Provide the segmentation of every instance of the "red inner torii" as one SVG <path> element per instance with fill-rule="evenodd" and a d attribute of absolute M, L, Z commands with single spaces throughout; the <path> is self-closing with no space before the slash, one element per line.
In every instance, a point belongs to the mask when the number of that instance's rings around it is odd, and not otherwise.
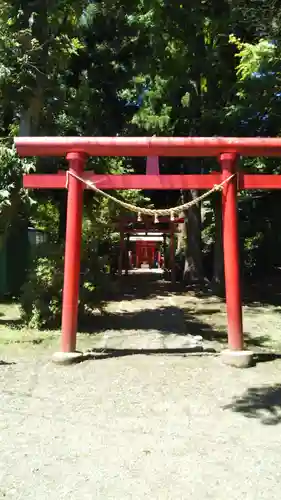
<path fill-rule="evenodd" d="M 121 276 L 124 268 L 127 275 L 129 269 L 134 267 L 139 268 L 142 263 L 146 263 L 151 267 L 157 262 L 159 267 L 163 267 L 170 270 L 171 283 L 175 283 L 176 278 L 175 261 L 175 234 L 179 232 L 178 225 L 184 223 L 184 218 L 176 217 L 172 222 L 168 216 L 159 216 L 156 223 L 150 216 L 142 217 L 140 221 L 136 216 L 129 216 L 123 215 L 118 218 L 117 225 L 120 235 L 119 274 Z M 131 243 L 134 239 L 135 247 L 134 252 L 128 248 L 128 238 Z M 149 169 L 150 157 L 147 160 L 146 175 Z M 169 249 L 167 243 L 167 236 L 169 239 Z M 167 248 L 169 251 L 169 257 L 167 258 Z M 159 247 L 162 247 L 162 255 Z M 130 256 L 127 255 L 130 250 Z"/>
<path fill-rule="evenodd" d="M 61 352 L 70 357 L 75 356 L 79 291 L 80 257 L 84 184 L 73 175 L 77 175 L 98 184 L 100 189 L 155 189 L 162 190 L 197 189 L 206 190 L 236 174 L 223 187 L 222 193 L 223 207 L 223 239 L 229 351 L 243 351 L 243 338 L 238 239 L 237 195 L 238 189 L 281 189 L 281 175 L 246 174 L 237 170 L 237 160 L 239 156 L 281 156 L 281 138 L 210 138 L 192 137 L 180 138 L 158 137 L 149 138 L 143 137 L 108 137 L 94 138 L 72 137 L 21 137 L 14 140 L 19 156 L 66 156 L 69 163 L 69 171 L 56 174 L 32 174 L 24 175 L 24 187 L 33 189 L 40 188 L 65 188 L 67 179 L 68 196 L 63 303 Z M 157 157 L 162 156 L 189 157 L 218 157 L 222 172 L 194 175 L 161 175 L 153 173 L 146 175 L 97 175 L 92 172 L 84 172 L 85 160 L 90 156 L 130 156 Z"/>
<path fill-rule="evenodd" d="M 141 217 L 139 221 L 135 218 L 122 216 L 119 219 L 120 245 L 119 263 L 118 270 L 119 276 L 122 276 L 123 269 L 124 253 L 126 253 L 125 264 L 125 272 L 128 273 L 129 267 L 131 268 L 135 267 L 139 269 L 144 261 L 152 268 L 156 253 L 156 239 L 148 241 L 147 238 L 141 237 L 141 229 L 145 231 L 144 235 L 147 234 L 147 230 L 152 228 L 151 221 L 144 221 Z M 156 156 L 151 156 L 147 158 L 146 165 L 146 175 L 159 175 L 159 158 Z M 133 258 L 132 252 L 125 246 L 124 237 L 125 233 L 128 241 L 133 234 L 138 239 L 135 242 L 135 254 Z M 154 228 L 154 234 L 157 238 L 158 229 Z M 158 259 L 160 261 L 159 256 Z"/>

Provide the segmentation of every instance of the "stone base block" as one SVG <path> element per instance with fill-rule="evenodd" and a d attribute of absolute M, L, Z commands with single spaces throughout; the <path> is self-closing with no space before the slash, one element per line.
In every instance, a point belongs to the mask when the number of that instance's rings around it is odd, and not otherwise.
<path fill-rule="evenodd" d="M 221 355 L 221 359 L 224 364 L 235 367 L 240 368 L 246 368 L 250 367 L 254 365 L 254 354 L 252 351 L 244 350 L 240 351 L 228 350 L 229 349 L 222 351 Z"/>
<path fill-rule="evenodd" d="M 84 356 L 82 352 L 55 352 L 52 357 L 52 361 L 57 364 L 64 365 L 68 365 L 73 364 L 79 362 L 83 360 Z"/>

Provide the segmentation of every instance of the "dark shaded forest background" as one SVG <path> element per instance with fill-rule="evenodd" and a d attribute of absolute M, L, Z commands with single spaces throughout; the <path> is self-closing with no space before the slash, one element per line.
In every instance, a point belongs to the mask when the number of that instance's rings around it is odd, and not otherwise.
<path fill-rule="evenodd" d="M 0 1 L 0 149 L 0 229 L 2 247 L 17 230 L 23 235 L 29 225 L 47 232 L 49 242 L 39 248 L 30 263 L 21 295 L 25 317 L 30 325 L 39 326 L 59 317 L 61 306 L 62 272 L 66 214 L 66 191 L 25 192 L 22 188 L 22 173 L 31 171 L 52 172 L 66 168 L 65 161 L 57 159 L 18 159 L 13 146 L 13 137 L 17 135 L 158 136 L 281 136 L 281 96 L 281 9 L 278 1 L 252 0 L 187 0 L 180 2 L 164 0 L 96 1 L 64 0 Z M 255 284 L 277 274 L 281 261 L 281 241 L 280 220 L 281 196 L 279 192 L 242 192 L 239 197 L 239 214 L 242 272 L 244 282 Z M 199 208 L 195 207 L 186 212 L 183 238 L 179 239 L 177 257 L 182 267 L 181 279 L 182 283 L 208 282 L 216 293 L 224 293 L 221 233 L 221 210 L 220 195 L 214 195 Z M 81 299 L 80 308 L 85 311 L 101 301 L 102 290 L 108 286 L 109 274 L 104 272 L 106 256 L 117 252 L 118 238 L 113 222 L 120 209 L 113 203 L 87 191 L 84 206 Z M 117 192 L 117 196 L 143 206 L 169 207 L 200 195 L 194 190 L 190 192 Z M 90 158 L 87 166 L 99 173 L 145 173 L 145 158 Z M 160 158 L 160 173 L 203 173 L 218 169 L 217 162 L 208 159 Z M 281 174 L 280 159 L 245 158 L 240 161 L 242 169 L 252 172 Z"/>

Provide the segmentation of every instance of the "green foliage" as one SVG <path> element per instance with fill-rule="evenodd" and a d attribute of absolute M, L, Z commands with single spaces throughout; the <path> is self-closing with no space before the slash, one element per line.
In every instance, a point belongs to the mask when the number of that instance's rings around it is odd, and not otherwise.
<path fill-rule="evenodd" d="M 261 0 L 217 0 L 216 5 L 209 0 L 182 2 L 119 0 L 90 2 L 81 0 L 48 2 L 37 0 L 0 2 L 0 134 L 5 137 L 17 134 L 113 136 L 124 135 L 181 135 L 280 136 L 281 99 L 280 36 L 281 22 L 278 3 Z M 52 242 L 63 235 L 65 211 L 65 192 L 32 193 L 37 203 L 30 207 L 30 201 L 21 186 L 21 174 L 33 167 L 33 163 L 20 160 L 12 148 L 2 148 L 0 160 L 0 195 L 1 225 L 10 224 L 13 216 L 21 211 L 34 226 L 46 230 Z M 85 194 L 85 213 L 83 229 L 85 243 L 84 261 L 93 259 L 95 270 L 102 269 L 103 263 L 97 256 L 118 239 L 113 221 L 122 211 L 116 204 L 88 190 Z M 256 193 L 241 192 L 241 211 L 246 214 L 241 223 L 247 269 L 256 269 L 265 254 L 265 245 L 273 230 L 268 223 L 265 228 L 262 221 L 273 217 L 268 207 L 255 202 Z M 144 160 L 119 158 L 90 158 L 88 167 L 99 173 L 123 173 L 144 171 Z M 136 204 L 154 204 L 158 206 L 176 204 L 180 193 L 150 193 L 151 201 L 138 191 L 121 191 L 112 194 Z M 215 168 L 215 162 L 201 162 L 161 159 L 161 171 L 168 173 Z M 280 174 L 280 161 L 264 159 L 242 159 L 242 167 L 252 172 Z M 37 261 L 34 283 L 43 284 L 53 263 L 47 251 L 44 261 Z M 209 249 L 214 238 L 214 208 L 210 205 L 211 216 L 204 227 L 203 239 Z M 36 164 L 37 171 L 52 172 L 66 165 L 60 160 L 54 162 L 44 159 Z M 84 288 L 89 300 L 92 292 L 106 274 L 97 272 Z M 50 278 L 48 288 L 53 293 Z"/>
<path fill-rule="evenodd" d="M 2 145 L 0 148 L 0 229 L 3 233 L 9 226 L 20 211 L 27 210 L 33 202 L 27 191 L 22 188 L 22 175 L 31 171 L 34 170 L 34 162 L 26 159 L 21 159 L 17 154 L 14 147 L 9 147 Z"/>
<path fill-rule="evenodd" d="M 23 321 L 31 328 L 39 328 L 56 325 L 59 320 L 61 312 L 63 277 L 63 260 L 62 262 L 63 250 L 59 247 L 45 247 L 44 256 L 40 255 L 35 256 L 32 266 L 29 272 L 27 280 L 22 289 L 21 302 Z M 43 252 L 43 247 L 40 253 Z"/>
<path fill-rule="evenodd" d="M 50 241 L 55 242 L 58 236 L 59 216 L 59 212 L 57 207 L 50 198 L 45 201 L 35 203 L 32 210 L 30 214 L 30 222 L 32 226 L 39 230 L 43 231 L 47 234 Z"/>
<path fill-rule="evenodd" d="M 64 264 L 64 251 L 63 247 L 56 244 L 42 244 L 37 250 L 32 263 L 26 282 L 23 287 L 20 300 L 23 320 L 29 328 L 49 328 L 58 327 L 60 323 L 62 308 L 62 296 Z M 105 295 L 112 286 L 109 274 L 109 269 L 104 267 L 107 261 L 107 256 L 99 257 L 96 243 L 93 239 L 90 241 L 85 241 L 81 263 L 79 310 L 80 321 L 85 321 L 98 309 L 102 308 Z"/>
<path fill-rule="evenodd" d="M 0 145 L 0 182 L 1 194 L 0 211 L 5 206 L 11 205 L 11 201 L 12 195 L 16 192 L 25 199 L 27 199 L 28 195 L 22 188 L 22 174 L 29 173 L 34 169 L 34 162 L 27 159 L 21 159 L 16 152 L 15 148 L 2 145 Z"/>
<path fill-rule="evenodd" d="M 236 57 L 240 59 L 239 63 L 237 67 L 237 74 L 239 78 L 243 81 L 250 78 L 253 78 L 256 73 L 261 72 L 268 69 L 270 65 L 274 62 L 276 55 L 277 50 L 276 45 L 264 39 L 259 40 L 257 44 L 243 43 L 237 38 L 233 34 L 229 38 L 230 42 L 237 46 L 238 50 Z"/>

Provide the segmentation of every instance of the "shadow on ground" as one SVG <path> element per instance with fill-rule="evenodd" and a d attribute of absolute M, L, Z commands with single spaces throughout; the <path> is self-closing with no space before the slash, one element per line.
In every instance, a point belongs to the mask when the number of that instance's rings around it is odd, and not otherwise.
<path fill-rule="evenodd" d="M 201 336 L 205 342 L 213 342 L 218 344 L 223 347 L 227 344 L 227 332 L 215 329 L 210 324 L 199 319 L 204 314 L 210 314 L 210 310 L 201 309 L 198 313 L 192 314 L 172 306 L 153 309 L 147 309 L 131 313 L 127 312 L 123 312 L 119 314 L 106 314 L 96 317 L 90 319 L 79 326 L 80 333 L 94 334 L 110 330 L 125 331 L 133 331 L 138 330 L 143 331 L 154 330 L 166 336 L 174 334 L 184 336 L 190 335 L 193 336 Z M 270 340 L 268 336 L 256 336 L 253 338 L 245 333 L 244 338 L 248 347 L 263 347 Z M 215 314 L 219 311 L 212 309 L 211 314 Z"/>
<path fill-rule="evenodd" d="M 222 313 L 223 301 L 218 297 L 214 297 L 213 293 L 204 286 L 204 289 L 197 287 L 184 287 L 180 284 L 173 285 L 158 274 L 151 272 L 136 274 L 132 274 L 116 280 L 113 287 L 108 291 L 105 301 L 117 302 L 150 299 L 153 306 L 153 299 L 162 298 L 163 305 L 155 309 L 146 309 L 129 312 L 125 310 L 119 313 L 104 313 L 100 316 L 95 315 L 87 318 L 80 318 L 79 325 L 79 333 L 94 334 L 113 330 L 120 331 L 156 331 L 164 335 L 201 336 L 207 345 L 211 346 L 219 350 L 227 345 L 226 320 L 221 327 L 212 326 L 208 321 L 208 317 Z M 173 296 L 175 305 L 178 296 L 191 292 L 196 296 L 205 299 L 205 308 L 203 303 L 199 310 L 194 311 L 185 307 L 184 310 L 178 307 L 169 305 L 169 297 Z M 263 335 L 253 337 L 245 333 L 244 338 L 248 348 L 266 348 L 271 337 Z M 9 327 L 18 327 L 22 324 L 20 319 L 11 319 L 0 312 L 0 325 L 5 325 Z M 34 343 L 42 342 L 36 339 Z"/>
<path fill-rule="evenodd" d="M 235 412 L 243 414 L 245 417 L 250 418 L 259 419 L 262 424 L 267 425 L 276 425 L 281 423 L 281 384 L 275 384 L 277 385 L 249 388 L 243 396 L 233 400 L 231 403 L 223 407 L 224 410 L 231 410 Z"/>
<path fill-rule="evenodd" d="M 138 274 L 130 274 L 127 276 L 123 276 L 120 278 L 116 277 L 111 290 L 109 290 L 105 297 L 105 301 L 115 301 L 117 302 L 125 300 L 147 299 L 156 297 L 160 295 L 163 296 L 167 296 L 171 294 L 182 294 L 186 287 L 179 283 L 173 284 L 169 281 L 165 280 L 163 276 L 149 271 L 151 272 L 145 272 Z"/>
<path fill-rule="evenodd" d="M 243 305 L 246 305 L 255 308 L 270 306 L 276 307 L 276 313 L 281 313 L 281 270 L 278 269 L 274 274 L 268 275 L 253 282 L 245 280 L 241 287 L 242 289 L 242 295 Z M 220 300 L 225 301 L 224 295 L 216 295 L 211 287 L 194 285 L 195 286 L 187 286 L 183 289 L 187 292 L 192 291 L 197 297 L 201 298 L 216 297 Z"/>
<path fill-rule="evenodd" d="M 171 356 L 189 357 L 191 354 L 197 356 L 212 356 L 217 355 L 216 351 L 211 348 L 203 349 L 199 347 L 175 348 L 157 348 L 153 349 L 145 348 L 138 349 L 134 348 L 122 348 L 118 349 L 110 348 L 98 348 L 94 347 L 93 349 L 88 349 L 81 359 L 76 362 L 78 363 L 82 363 L 86 361 L 93 361 L 109 359 L 114 358 L 119 358 L 133 356 L 156 356 L 160 355 Z"/>
<path fill-rule="evenodd" d="M 216 297 L 220 300 L 224 300 L 224 296 L 217 296 L 208 284 L 189 286 L 179 282 L 173 285 L 163 277 L 159 279 L 159 274 L 147 273 L 141 274 L 133 274 L 116 279 L 116 292 L 108 294 L 108 299 L 112 301 L 142 299 L 155 297 L 160 294 L 165 295 L 172 293 L 175 295 L 184 293 L 193 292 L 196 296 L 201 298 Z M 271 275 L 258 279 L 254 282 L 245 281 L 242 287 L 244 305 L 248 305 L 252 307 L 273 306 L 280 307 L 275 311 L 281 314 L 281 269 L 276 269 Z"/>

